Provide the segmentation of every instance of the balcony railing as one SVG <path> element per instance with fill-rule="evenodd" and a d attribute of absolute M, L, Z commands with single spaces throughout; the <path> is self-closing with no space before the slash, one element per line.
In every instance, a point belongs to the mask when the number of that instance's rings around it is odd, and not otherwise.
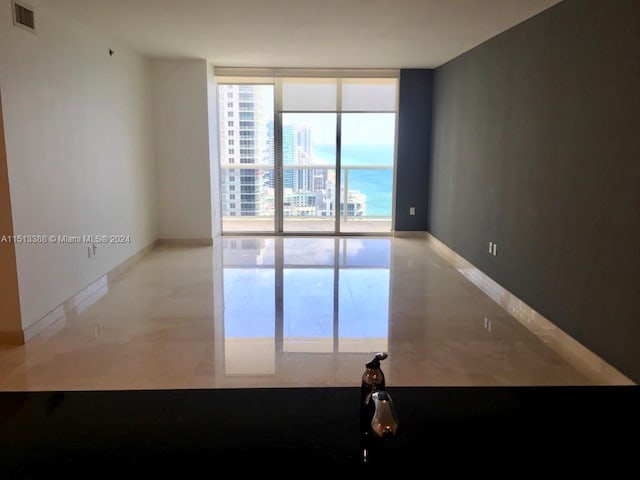
<path fill-rule="evenodd" d="M 223 232 L 273 231 L 275 211 L 274 166 L 270 164 L 242 164 L 243 174 L 239 175 L 239 165 L 222 165 L 223 219 Z M 285 231 L 334 231 L 336 204 L 335 193 L 336 179 L 335 168 L 325 164 L 308 164 L 304 165 L 284 165 L 282 174 L 284 183 L 283 204 L 283 215 L 285 223 Z M 340 230 L 347 232 L 391 232 L 391 225 L 393 166 L 367 165 L 341 167 L 340 224 Z M 256 201 L 249 205 L 241 201 L 239 193 L 242 187 L 257 187 Z M 312 171 L 313 177 L 292 175 L 296 173 Z M 234 176 L 241 181 L 225 182 L 228 176 Z M 235 195 L 235 199 L 230 199 L 229 194 Z M 228 189 L 233 184 L 236 190 Z M 255 214 L 246 215 L 248 211 Z M 255 173 L 249 174 L 248 169 Z"/>

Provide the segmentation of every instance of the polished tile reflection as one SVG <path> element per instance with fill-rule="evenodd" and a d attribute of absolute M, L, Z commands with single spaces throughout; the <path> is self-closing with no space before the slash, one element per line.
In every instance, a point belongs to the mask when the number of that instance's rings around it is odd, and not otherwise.
<path fill-rule="evenodd" d="M 15 390 L 265 387 L 272 386 L 358 386 L 364 365 L 374 351 L 389 351 L 385 369 L 388 385 L 532 385 L 589 384 L 582 375 L 453 268 L 422 239 L 399 238 L 225 237 L 215 240 L 213 247 L 158 248 L 84 304 L 82 309 L 54 325 L 21 347 L 0 347 L 0 390 Z"/>
<path fill-rule="evenodd" d="M 275 363 L 273 348 L 283 360 L 287 362 L 285 353 L 369 353 L 388 349 L 390 255 L 391 239 L 277 238 L 278 239 L 222 239 L 222 251 L 224 322 L 225 373 L 247 374 L 263 372 L 266 365 Z M 257 362 L 254 348 L 257 341 L 262 345 L 270 345 L 268 353 L 264 352 L 264 361 Z M 254 372 L 248 367 L 238 370 L 237 365 L 243 359 L 253 364 Z M 235 353 L 229 358 L 229 350 Z M 231 372 L 229 364 L 234 366 Z"/>

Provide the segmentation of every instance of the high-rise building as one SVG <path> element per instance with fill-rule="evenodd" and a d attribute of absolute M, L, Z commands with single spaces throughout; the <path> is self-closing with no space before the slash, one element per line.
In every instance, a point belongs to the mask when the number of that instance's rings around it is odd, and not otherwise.
<path fill-rule="evenodd" d="M 230 167 L 222 169 L 222 203 L 224 216 L 255 216 L 263 214 L 268 207 L 268 202 L 263 201 L 267 194 L 269 180 L 265 169 L 247 167 L 253 164 L 273 164 L 273 158 L 267 144 L 267 128 L 265 114 L 265 104 L 268 99 L 268 93 L 263 86 L 247 85 L 221 85 L 219 92 L 219 112 L 221 164 Z M 232 167 L 238 164 L 238 168 Z"/>
<path fill-rule="evenodd" d="M 266 141 L 267 143 L 267 157 L 271 160 L 271 164 L 275 164 L 275 128 L 273 120 L 269 120 L 266 125 L 267 131 Z M 267 172 L 267 186 L 272 189 L 275 189 L 275 171 L 276 170 L 272 169 Z"/>
<path fill-rule="evenodd" d="M 340 189 L 340 196 L 339 201 L 340 209 L 339 213 L 341 217 L 359 217 L 366 216 L 366 195 L 357 190 L 353 190 L 349 189 L 347 193 L 346 212 L 344 199 L 345 195 L 345 188 L 343 184 Z M 317 216 L 335 216 L 338 212 L 336 212 L 336 187 L 334 178 L 327 178 L 324 184 L 326 188 L 319 192 L 320 195 L 317 201 Z"/>
<path fill-rule="evenodd" d="M 298 129 L 297 134 L 297 146 L 304 151 L 310 158 L 311 154 L 311 128 L 308 124 Z"/>
<path fill-rule="evenodd" d="M 282 133 L 282 155 L 283 165 L 290 167 L 296 165 L 311 165 L 311 128 L 307 126 L 299 128 L 293 125 L 284 125 Z M 283 186 L 285 193 L 290 192 L 292 193 L 314 191 L 314 171 L 311 169 L 301 169 L 285 168 L 283 174 Z M 273 121 L 269 121 L 267 125 L 267 148 L 271 158 L 275 158 L 274 154 L 275 148 L 274 141 L 275 137 L 274 132 L 274 125 Z M 269 171 L 267 182 L 270 188 L 275 188 L 275 180 L 273 171 Z"/>
<path fill-rule="evenodd" d="M 297 164 L 302 165 L 308 165 L 312 163 L 311 144 L 312 133 L 310 125 L 304 125 L 306 126 L 299 127 L 296 133 L 297 141 Z M 308 169 L 301 169 L 297 171 L 298 181 L 298 191 L 314 191 L 314 181 L 313 183 L 314 170 L 306 168 Z"/>
<path fill-rule="evenodd" d="M 222 85 L 220 92 L 220 126 L 226 124 L 226 128 L 221 128 L 221 164 L 226 166 L 222 171 L 223 216 L 249 216 L 272 215 L 275 207 L 275 169 L 265 167 L 275 164 L 275 131 L 273 119 L 264 115 L 265 102 L 269 100 L 260 86 L 248 85 Z M 335 189 L 335 179 L 326 168 L 312 168 L 312 129 L 307 124 L 303 126 L 284 124 L 282 128 L 283 210 L 285 216 L 332 216 L 337 213 L 334 199 Z M 347 195 L 347 203 L 340 202 L 340 214 L 348 216 L 363 216 L 366 210 L 366 195 L 351 189 Z M 250 167 L 261 163 L 261 168 Z"/>
<path fill-rule="evenodd" d="M 290 166 L 298 163 L 296 154 L 297 148 L 297 140 L 295 127 L 291 125 L 283 125 L 282 130 L 282 158 L 283 166 Z M 283 174 L 283 184 L 285 191 L 289 189 L 293 192 L 298 191 L 298 180 L 295 169 L 285 168 Z"/>

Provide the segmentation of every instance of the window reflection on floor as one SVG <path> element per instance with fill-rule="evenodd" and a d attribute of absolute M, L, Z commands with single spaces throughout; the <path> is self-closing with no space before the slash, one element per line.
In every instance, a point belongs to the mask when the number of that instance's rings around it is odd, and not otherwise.
<path fill-rule="evenodd" d="M 273 294 L 274 288 L 274 268 L 263 269 L 253 268 L 224 268 L 225 299 L 224 325 L 225 333 L 225 370 L 227 374 L 275 374 L 275 326 L 274 321 L 275 303 Z"/>
<path fill-rule="evenodd" d="M 226 375 L 274 375 L 279 362 L 295 362 L 298 354 L 333 354 L 366 353 L 387 350 L 388 344 L 390 269 L 390 239 L 366 238 L 236 238 L 223 240 L 224 358 Z"/>
<path fill-rule="evenodd" d="M 343 352 L 356 352 L 360 353 L 386 351 L 388 346 L 389 270 L 380 268 L 354 268 L 340 270 L 340 283 L 342 287 L 339 291 L 339 308 L 338 351 Z"/>

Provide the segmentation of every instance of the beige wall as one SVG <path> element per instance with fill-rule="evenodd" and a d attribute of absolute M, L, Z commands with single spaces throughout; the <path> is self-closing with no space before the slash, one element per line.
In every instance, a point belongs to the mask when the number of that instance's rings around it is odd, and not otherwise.
<path fill-rule="evenodd" d="M 218 111 L 217 86 L 213 66 L 209 65 L 207 71 L 208 115 L 209 137 L 210 175 L 212 226 L 212 232 L 214 236 L 222 234 L 222 209 L 220 191 L 219 141 L 218 124 Z"/>
<path fill-rule="evenodd" d="M 56 10 L 52 3 L 35 0 L 27 2 L 35 8 L 37 30 L 35 34 L 12 26 L 10 0 L 0 0 L 0 86 L 3 97 L 5 139 L 14 233 L 44 235 L 130 235 L 130 243 L 99 245 L 95 257 L 89 259 L 86 244 L 15 244 L 23 330 L 27 329 L 65 300 L 155 240 L 156 236 L 155 193 L 156 188 L 153 143 L 150 67 L 147 59 Z M 109 56 L 109 49 L 115 50 L 115 55 Z"/>
<path fill-rule="evenodd" d="M 207 62 L 203 60 L 169 60 L 153 59 L 151 63 L 156 162 L 157 168 L 158 234 L 160 239 L 212 239 L 212 228 L 211 173 L 209 153 L 208 88 Z"/>
<path fill-rule="evenodd" d="M 20 311 L 16 264 L 14 244 L 6 242 L 6 237 L 12 237 L 13 231 L 9 185 L 7 171 L 7 162 L 5 146 L 1 91 L 0 92 L 0 240 L 0 287 L 0 343 L 22 343 L 23 339 Z"/>

